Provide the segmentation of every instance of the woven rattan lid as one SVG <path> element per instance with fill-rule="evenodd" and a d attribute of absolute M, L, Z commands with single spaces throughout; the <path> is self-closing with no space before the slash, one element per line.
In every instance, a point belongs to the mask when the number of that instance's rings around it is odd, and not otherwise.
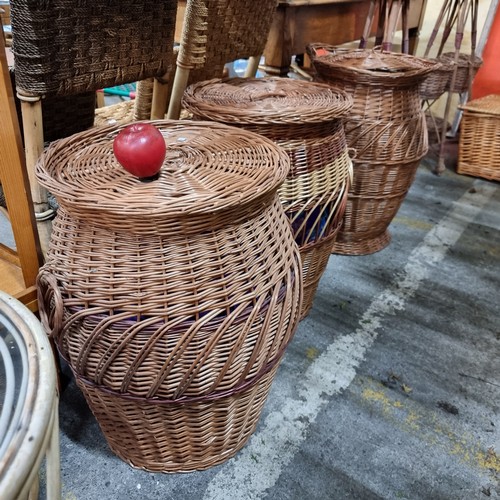
<path fill-rule="evenodd" d="M 339 81 L 351 80 L 357 83 L 385 86 L 404 86 L 419 83 L 426 75 L 440 67 L 439 62 L 406 54 L 382 51 L 378 49 L 344 49 L 315 43 L 308 46 L 307 51 L 319 76 L 332 77 L 334 82 Z"/>
<path fill-rule="evenodd" d="M 296 124 L 325 122 L 346 115 L 352 107 L 352 98 L 342 91 L 324 84 L 281 78 L 234 78 L 223 80 L 217 79 L 196 83 L 188 87 L 184 94 L 183 105 L 196 116 L 227 123 L 247 124 L 291 123 Z"/>
<path fill-rule="evenodd" d="M 495 94 L 491 94 L 468 102 L 464 105 L 458 107 L 463 110 L 464 110 L 477 112 L 499 116 L 500 114 L 500 95 Z"/>
<path fill-rule="evenodd" d="M 288 157 L 272 141 L 248 131 L 215 123 L 164 121 L 150 122 L 160 130 L 166 140 L 167 152 L 158 180 L 144 183 L 123 169 L 113 154 L 113 140 L 124 126 L 96 128 L 52 143 L 41 157 L 35 170 L 39 180 L 56 198 L 61 206 L 69 210 L 113 216 L 124 220 L 130 217 L 174 218 L 196 214 L 211 213 L 248 203 L 278 189 L 288 173 L 289 167 Z"/>

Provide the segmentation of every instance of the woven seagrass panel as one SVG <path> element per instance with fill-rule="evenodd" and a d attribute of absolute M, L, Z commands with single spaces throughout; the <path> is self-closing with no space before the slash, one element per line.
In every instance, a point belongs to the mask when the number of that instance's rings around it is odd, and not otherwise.
<path fill-rule="evenodd" d="M 42 99 L 43 129 L 44 141 L 49 142 L 62 138 L 87 129 L 93 126 L 95 115 L 95 107 L 96 101 L 95 92 L 91 91 L 77 94 L 70 96 L 53 96 Z M 21 104 L 20 100 L 16 96 L 15 103 L 19 122 L 22 123 Z M 11 67 L 10 75 L 13 88 L 15 88 L 15 71 Z M 21 126 L 21 132 L 23 135 L 23 130 Z"/>
<path fill-rule="evenodd" d="M 187 2 L 184 30 L 182 36 L 178 59 L 181 64 L 193 69 L 190 78 L 190 82 L 200 81 L 222 76 L 222 72 L 225 64 L 240 58 L 246 58 L 252 56 L 260 56 L 263 52 L 269 33 L 273 16 L 277 6 L 277 0 L 195 0 Z"/>
<path fill-rule="evenodd" d="M 62 95 L 75 94 L 136 81 L 166 73 L 172 59 L 173 38 L 178 0 L 98 0 L 91 2 L 80 0 L 12 0 L 11 7 L 13 34 L 13 46 L 18 90 L 32 95 Z"/>

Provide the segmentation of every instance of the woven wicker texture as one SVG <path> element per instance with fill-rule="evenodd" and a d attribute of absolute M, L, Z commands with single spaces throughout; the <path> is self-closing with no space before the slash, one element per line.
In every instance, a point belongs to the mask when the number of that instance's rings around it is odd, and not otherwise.
<path fill-rule="evenodd" d="M 449 89 L 452 74 L 454 65 L 453 61 L 442 57 L 430 59 L 428 60 L 441 63 L 439 67 L 438 67 L 427 76 L 419 86 L 419 91 L 421 99 L 426 100 L 434 100 L 439 98 L 445 92 Z"/>
<path fill-rule="evenodd" d="M 93 125 L 95 112 L 96 99 L 95 92 L 87 92 L 71 96 L 49 97 L 42 100 L 43 126 L 43 132 L 44 140 L 49 142 L 87 129 Z M 21 104 L 20 100 L 15 96 L 15 103 L 19 122 L 22 123 Z M 15 73 L 14 68 L 9 68 L 12 86 L 15 88 Z M 22 126 L 21 133 L 24 133 Z"/>
<path fill-rule="evenodd" d="M 312 306 L 319 282 L 325 270 L 332 252 L 332 248 L 342 225 L 347 199 L 347 192 L 341 197 L 341 204 L 338 210 L 338 215 L 336 218 L 336 225 L 327 237 L 322 238 L 316 242 L 300 247 L 301 262 L 302 266 L 303 280 L 303 297 L 301 313 L 301 319 L 307 316 Z"/>
<path fill-rule="evenodd" d="M 377 162 L 384 161 L 390 162 L 397 161 L 407 162 L 424 156 L 428 150 L 428 137 L 425 115 L 421 113 L 413 118 L 398 120 L 384 120 L 346 119 L 345 124 L 345 132 L 348 145 L 356 150 L 356 156 L 364 160 Z"/>
<path fill-rule="evenodd" d="M 294 125 L 315 124 L 334 120 L 350 113 L 353 105 L 352 99 L 345 93 L 327 85 L 288 79 L 267 77 L 269 78 L 245 78 L 215 79 L 196 83 L 187 88 L 183 98 L 183 105 L 198 116 L 216 121 L 240 125 L 281 124 Z"/>
<path fill-rule="evenodd" d="M 351 161 L 348 153 L 342 119 L 351 109 L 352 101 L 345 93 L 334 89 L 327 85 L 282 78 L 235 79 L 213 80 L 193 84 L 187 88 L 183 98 L 183 106 L 197 119 L 209 119 L 228 124 L 236 125 L 271 139 L 286 151 L 291 161 L 290 173 L 280 189 L 280 197 L 292 225 L 296 241 L 300 248 L 303 262 L 309 262 L 303 269 L 304 289 L 313 290 L 305 295 L 302 308 L 302 318 L 310 308 L 317 284 L 327 264 L 319 251 L 313 252 L 305 259 L 303 254 L 309 246 L 316 245 L 324 239 L 334 243 L 330 236 L 337 228 L 342 218 L 351 170 Z M 322 265 L 310 263 L 315 255 L 320 259 Z"/>
<path fill-rule="evenodd" d="M 364 84 L 376 87 L 386 87 L 390 89 L 403 88 L 412 88 L 421 81 L 437 67 L 437 63 L 421 58 L 406 54 L 382 51 L 377 49 L 341 49 L 327 44 L 315 43 L 308 45 L 307 50 L 318 76 L 329 81 L 333 79 L 346 82 L 353 81 L 359 84 Z M 318 57 L 319 48 L 323 49 Z"/>
<path fill-rule="evenodd" d="M 197 401 L 168 405 L 157 404 L 153 401 L 132 400 L 104 391 L 76 376 L 77 383 L 87 399 L 92 402 L 92 409 L 107 439 L 109 446 L 120 458 L 133 466 L 155 472 L 184 472 L 216 465 L 225 461 L 241 449 L 254 431 L 278 366 L 274 366 L 254 384 L 250 384 L 238 394 L 223 396 L 217 401 Z M 142 414 L 140 426 L 130 418 L 137 414 Z M 164 470 L 167 462 L 169 469 Z"/>
<path fill-rule="evenodd" d="M 404 54 L 389 53 L 376 50 L 341 50 L 321 44 L 311 44 L 308 48 L 318 78 L 344 90 L 352 95 L 354 103 L 352 112 L 345 120 L 345 129 L 348 145 L 356 150 L 356 160 L 354 164 L 354 185 L 350 192 L 343 226 L 333 247 L 334 253 L 365 254 L 380 250 L 391 241 L 386 230 L 404 198 L 414 178 L 419 161 L 428 152 L 428 137 L 425 116 L 422 110 L 419 88 L 425 78 L 440 67 L 439 63 Z"/>
<path fill-rule="evenodd" d="M 491 180 L 500 181 L 500 95 L 490 95 L 471 101 L 460 107 L 463 111 L 460 133 L 457 170 L 458 173 L 485 178 Z"/>
<path fill-rule="evenodd" d="M 338 254 L 361 255 L 373 253 L 382 249 L 390 243 L 390 236 L 387 228 L 396 214 L 408 191 L 415 177 L 420 159 L 405 163 L 398 162 L 394 164 L 382 163 L 381 164 L 354 162 L 354 182 L 348 196 L 343 225 L 333 245 L 333 252 Z"/>
<path fill-rule="evenodd" d="M 151 107 L 153 98 L 154 78 L 148 78 L 148 79 L 137 82 L 136 87 L 136 94 L 134 102 L 134 120 L 149 120 L 151 115 Z"/>
<path fill-rule="evenodd" d="M 472 57 L 468 54 L 460 53 L 458 57 L 456 77 L 453 86 L 451 86 L 451 78 L 448 84 L 448 89 L 450 92 L 461 93 L 468 91 L 469 85 L 469 75 L 472 80 L 482 64 L 482 59 L 476 56 Z M 451 62 L 453 66 L 455 55 L 453 52 L 443 53 L 439 60 L 449 63 Z"/>
<path fill-rule="evenodd" d="M 51 2 L 35 2 L 28 0 L 11 0 L 11 8 L 13 35 L 13 46 L 18 90 L 29 95 L 60 95 L 75 94 L 142 80 L 153 76 L 166 74 L 172 60 L 172 50 L 177 4 L 177 0 L 96 0 L 90 4 L 76 0 L 55 0 Z"/>
<path fill-rule="evenodd" d="M 156 471 L 175 471 L 207 468 L 233 455 L 245 442 L 255 426 L 273 374 L 297 326 L 302 295 L 300 256 L 277 192 L 289 169 L 288 157 L 269 140 L 246 131 L 213 123 L 153 122 L 162 132 L 167 144 L 167 155 L 158 181 L 143 183 L 118 166 L 112 152 L 112 141 L 121 127 L 107 127 L 79 134 L 50 145 L 37 165 L 37 177 L 56 197 L 60 206 L 53 228 L 47 259 L 38 279 L 41 319 L 73 370 L 114 452 L 135 466 Z M 124 440 L 122 429 L 128 429 Z"/>
<path fill-rule="evenodd" d="M 345 123 L 345 129 L 348 145 L 356 149 L 356 156 L 366 161 L 409 161 L 426 154 L 428 148 L 425 121 L 423 117 L 418 87 L 428 75 L 434 72 L 439 63 L 404 54 L 381 52 L 377 50 L 340 50 L 328 45 L 311 44 L 308 48 L 319 81 L 327 82 L 347 92 L 353 99 L 353 109 Z M 317 48 L 323 48 L 325 55 L 316 56 Z"/>
<path fill-rule="evenodd" d="M 195 0 L 187 1 L 182 34 L 177 61 L 178 66 L 192 69 L 189 82 L 193 82 L 222 77 L 223 69 L 225 64 L 240 58 L 259 56 L 263 53 L 277 4 L 276 0 Z"/>
<path fill-rule="evenodd" d="M 122 102 L 98 108 L 95 111 L 94 127 L 104 127 L 114 125 L 120 125 L 129 123 L 135 120 L 135 102 L 132 100 Z"/>

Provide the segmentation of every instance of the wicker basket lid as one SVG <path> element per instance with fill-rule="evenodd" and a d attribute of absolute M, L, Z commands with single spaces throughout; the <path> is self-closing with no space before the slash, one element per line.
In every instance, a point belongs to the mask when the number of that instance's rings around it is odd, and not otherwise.
<path fill-rule="evenodd" d="M 289 158 L 271 141 L 257 134 L 234 127 L 213 123 L 163 120 L 150 122 L 164 135 L 167 147 L 167 153 L 158 179 L 151 182 L 143 182 L 123 169 L 113 154 L 113 140 L 124 126 L 95 128 L 52 143 L 40 158 L 35 168 L 38 181 L 53 194 L 61 206 L 68 210 L 111 216 L 120 221 L 132 217 L 159 219 L 210 213 L 249 203 L 277 190 L 288 174 L 289 168 Z"/>
<path fill-rule="evenodd" d="M 221 80 L 216 79 L 193 84 L 186 89 L 183 99 L 183 106 L 197 116 L 221 122 L 239 124 L 289 123 L 293 124 L 318 123 L 335 119 L 347 114 L 352 107 L 352 98 L 343 91 L 324 84 L 281 78 L 233 78 Z"/>
<path fill-rule="evenodd" d="M 470 101 L 463 105 L 458 107 L 463 110 L 498 116 L 500 116 L 500 94 L 491 94 Z"/>
<path fill-rule="evenodd" d="M 338 48 L 316 43 L 308 46 L 307 51 L 319 76 L 333 82 L 338 81 L 352 81 L 356 83 L 384 86 L 405 86 L 418 84 L 426 75 L 442 66 L 439 62 L 401 53 L 387 52 L 377 49 L 352 49 Z"/>

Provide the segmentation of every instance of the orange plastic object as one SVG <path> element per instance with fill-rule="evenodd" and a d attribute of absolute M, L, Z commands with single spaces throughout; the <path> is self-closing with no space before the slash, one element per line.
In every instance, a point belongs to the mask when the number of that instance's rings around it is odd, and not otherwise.
<path fill-rule="evenodd" d="M 500 57 L 498 56 L 500 49 L 500 9 L 497 9 L 493 23 L 482 55 L 483 63 L 479 69 L 474 79 L 472 86 L 472 99 L 476 99 L 491 94 L 500 94 Z"/>

